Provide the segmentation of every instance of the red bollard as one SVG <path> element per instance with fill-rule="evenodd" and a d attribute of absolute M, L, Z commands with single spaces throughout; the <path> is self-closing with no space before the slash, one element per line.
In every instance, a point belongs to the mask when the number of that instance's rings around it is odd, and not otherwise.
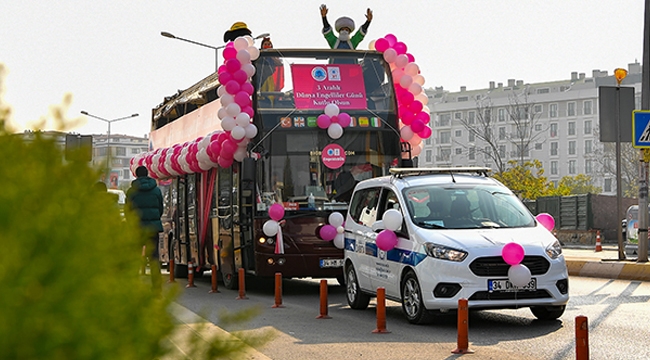
<path fill-rule="evenodd" d="M 320 319 L 328 319 L 332 318 L 328 315 L 328 287 L 327 280 L 323 279 L 321 280 L 320 281 L 320 315 L 315 318 Z"/>
<path fill-rule="evenodd" d="M 451 352 L 457 354 L 470 354 L 475 352 L 468 349 L 468 299 L 460 298 L 458 305 L 458 321 L 457 325 L 458 329 L 457 344 L 457 348 Z"/>
<path fill-rule="evenodd" d="M 377 290 L 377 295 L 376 299 L 377 303 L 377 328 L 371 332 L 375 333 L 391 333 L 386 328 L 386 319 L 385 296 L 385 288 L 379 287 Z"/>
<path fill-rule="evenodd" d="M 602 251 L 602 247 L 601 240 L 600 230 L 597 230 L 596 241 L 595 248 L 595 252 L 600 252 Z"/>
<path fill-rule="evenodd" d="M 576 345 L 576 360 L 588 360 L 589 358 L 588 330 L 588 320 L 586 316 L 576 316 L 575 321 Z"/>
<path fill-rule="evenodd" d="M 282 274 L 278 272 L 276 273 L 275 274 L 275 304 L 271 307 L 274 308 L 283 308 L 282 301 Z"/>
<path fill-rule="evenodd" d="M 172 260 L 171 258 L 168 264 L 169 276 L 168 284 L 169 283 L 174 283 L 175 281 L 174 269 L 175 265 L 173 257 Z"/>
<path fill-rule="evenodd" d="M 247 298 L 245 294 L 245 276 L 244 269 L 239 267 L 238 272 L 239 296 L 235 299 L 240 300 L 247 299 Z"/>
<path fill-rule="evenodd" d="M 212 265 L 211 268 L 211 284 L 212 286 L 210 291 L 208 292 L 211 293 L 219 293 L 217 285 L 217 272 L 216 265 Z"/>
<path fill-rule="evenodd" d="M 188 283 L 185 288 L 189 288 L 196 287 L 194 283 L 194 266 L 192 262 L 190 261 L 189 261 L 187 267 L 188 265 Z"/>

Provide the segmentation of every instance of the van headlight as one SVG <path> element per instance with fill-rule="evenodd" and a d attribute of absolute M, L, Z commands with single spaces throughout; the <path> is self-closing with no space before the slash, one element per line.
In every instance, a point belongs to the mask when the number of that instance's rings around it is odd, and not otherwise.
<path fill-rule="evenodd" d="M 467 257 L 468 253 L 464 251 L 455 249 L 445 246 L 437 244 L 431 243 L 425 243 L 424 245 L 427 255 L 439 259 L 460 262 L 464 260 Z"/>
<path fill-rule="evenodd" d="M 557 239 L 556 241 L 547 247 L 546 250 L 547 255 L 551 258 L 554 259 L 558 258 L 562 253 L 562 249 L 559 241 Z"/>

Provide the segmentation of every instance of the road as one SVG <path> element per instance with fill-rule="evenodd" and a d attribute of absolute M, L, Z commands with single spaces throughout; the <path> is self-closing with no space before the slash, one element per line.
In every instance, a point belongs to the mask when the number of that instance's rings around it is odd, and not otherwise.
<path fill-rule="evenodd" d="M 361 311 L 349 309 L 345 299 L 345 289 L 334 280 L 328 281 L 328 314 L 332 319 L 319 319 L 319 280 L 283 280 L 282 308 L 275 308 L 273 279 L 247 279 L 246 300 L 237 300 L 238 292 L 220 287 L 218 294 L 210 294 L 210 272 L 203 277 L 195 280 L 196 288 L 185 289 L 176 302 L 228 331 L 262 329 L 273 329 L 276 335 L 275 339 L 257 350 L 271 359 L 327 359 L 454 359 L 462 356 L 450 353 L 457 346 L 457 319 L 455 314 L 439 316 L 433 324 L 420 326 L 409 324 L 403 317 L 400 304 L 387 300 L 386 335 L 371 332 L 377 327 L 374 298 L 367 310 Z M 470 356 L 479 359 L 575 359 L 575 317 L 581 315 L 588 316 L 590 353 L 592 359 L 635 359 L 650 358 L 650 348 L 645 343 L 650 337 L 650 312 L 648 308 L 650 297 L 650 282 L 570 277 L 570 303 L 560 321 L 542 322 L 535 319 L 528 309 L 479 311 L 469 313 L 469 348 L 476 353 Z M 261 313 L 249 322 L 237 325 L 225 324 L 219 317 L 225 312 L 232 312 L 256 307 Z M 184 286 L 187 282 L 179 279 L 178 285 Z"/>

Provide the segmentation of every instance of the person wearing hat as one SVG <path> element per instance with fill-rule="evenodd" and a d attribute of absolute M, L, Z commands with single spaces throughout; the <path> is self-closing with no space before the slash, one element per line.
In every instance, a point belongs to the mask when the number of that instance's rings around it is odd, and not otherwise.
<path fill-rule="evenodd" d="M 252 36 L 252 32 L 248 29 L 246 24 L 243 22 L 235 22 L 228 31 L 225 32 L 224 37 L 224 42 L 234 41 L 236 39 L 241 36 L 245 36 L 247 35 Z"/>
<path fill-rule="evenodd" d="M 335 21 L 335 29 L 339 34 L 338 38 L 334 33 L 327 19 L 327 15 L 328 11 L 327 6 L 323 4 L 320 8 L 323 24 L 323 28 L 322 32 L 331 49 L 356 49 L 359 43 L 364 39 L 373 16 L 372 12 L 368 7 L 366 15 L 366 21 L 353 36 L 350 35 L 355 29 L 354 21 L 348 17 L 341 17 Z"/>

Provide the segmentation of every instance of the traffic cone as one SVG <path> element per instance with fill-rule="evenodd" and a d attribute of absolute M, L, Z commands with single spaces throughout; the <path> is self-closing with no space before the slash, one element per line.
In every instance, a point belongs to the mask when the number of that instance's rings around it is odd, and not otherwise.
<path fill-rule="evenodd" d="M 602 251 L 601 238 L 600 234 L 600 230 L 597 230 L 596 241 L 595 252 L 600 252 Z"/>

